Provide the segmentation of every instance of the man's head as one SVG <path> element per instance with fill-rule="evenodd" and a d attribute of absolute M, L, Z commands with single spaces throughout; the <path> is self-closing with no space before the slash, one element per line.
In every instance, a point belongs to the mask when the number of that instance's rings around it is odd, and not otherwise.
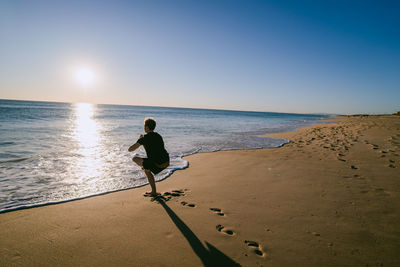
<path fill-rule="evenodd" d="M 144 121 L 144 126 L 145 132 L 149 132 L 154 130 L 156 126 L 156 122 L 154 118 L 146 118 Z"/>

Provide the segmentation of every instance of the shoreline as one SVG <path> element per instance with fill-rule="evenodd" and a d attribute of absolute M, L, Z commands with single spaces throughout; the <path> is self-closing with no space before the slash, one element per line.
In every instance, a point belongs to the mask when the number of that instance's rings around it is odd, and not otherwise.
<path fill-rule="evenodd" d="M 58 201 L 49 202 L 37 204 L 19 206 L 14 208 L 0 210 L 0 214 L 16 211 L 40 207 L 65 203 L 82 200 L 89 198 L 105 195 L 122 191 L 135 189 L 150 185 L 147 183 L 140 185 L 134 187 L 124 188 L 111 191 L 103 192 L 97 194 L 70 199 Z M 226 151 L 240 151 L 253 150 L 274 148 L 278 148 L 282 147 L 290 142 L 289 140 L 285 139 L 289 142 L 283 143 L 276 147 L 269 147 L 253 148 L 239 149 L 241 148 L 235 149 L 235 148 L 223 150 L 209 151 L 203 152 L 198 150 L 192 153 L 187 154 L 180 157 L 181 161 L 190 156 L 198 154 L 203 154 L 219 152 Z M 270 135 L 279 135 L 280 133 L 295 132 L 301 128 L 306 127 L 311 127 L 322 122 L 319 121 L 329 121 L 329 119 L 320 119 L 313 122 L 308 122 L 311 124 L 307 126 L 300 126 L 293 131 L 284 131 L 265 135 L 261 137 L 270 137 Z M 187 164 L 183 167 L 174 169 L 164 177 L 156 181 L 156 183 L 162 182 L 172 176 L 176 171 L 180 171 L 189 168 L 189 162 L 190 161 L 186 160 Z M 280 138 L 279 136 L 275 138 Z"/>
<path fill-rule="evenodd" d="M 400 121 L 398 116 L 338 117 L 338 122 L 304 127 L 292 132 L 274 134 L 292 141 L 282 147 L 277 148 L 225 151 L 214 153 L 200 153 L 189 156 L 190 168 L 174 172 L 174 179 L 165 179 L 157 183 L 158 190 L 164 193 L 169 200 L 161 203 L 142 197 L 147 188 L 140 187 L 64 203 L 8 212 L 0 214 L 0 265 L 154 265 L 172 266 L 179 262 L 186 266 L 201 266 L 215 262 L 233 265 L 240 264 L 246 266 L 270 266 L 373 265 L 396 266 L 400 261 L 397 251 L 400 239 L 398 232 L 400 225 L 400 190 L 399 173 Z"/>

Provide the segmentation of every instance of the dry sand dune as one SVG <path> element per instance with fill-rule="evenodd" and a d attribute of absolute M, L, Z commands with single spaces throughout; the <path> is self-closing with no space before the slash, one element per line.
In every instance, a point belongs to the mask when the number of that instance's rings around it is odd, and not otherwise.
<path fill-rule="evenodd" d="M 290 143 L 281 148 L 243 151 L 233 151 L 199 154 L 188 157 L 190 167 L 157 184 L 159 191 L 164 192 L 161 200 L 152 201 L 142 195 L 148 187 L 129 190 L 72 202 L 0 214 L 0 265 L 57 265 L 198 266 L 400 266 L 400 116 L 356 116 L 351 117 L 338 117 L 335 122 L 323 123 L 293 132 L 272 135 L 289 139 Z"/>

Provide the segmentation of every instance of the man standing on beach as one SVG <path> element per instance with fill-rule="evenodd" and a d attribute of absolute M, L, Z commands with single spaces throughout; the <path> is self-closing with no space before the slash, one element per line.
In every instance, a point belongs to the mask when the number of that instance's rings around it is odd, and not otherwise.
<path fill-rule="evenodd" d="M 142 145 L 144 146 L 147 156 L 147 158 L 142 158 L 135 156 L 131 159 L 143 169 L 151 186 L 152 190 L 150 194 L 151 196 L 155 197 L 160 194 L 158 192 L 157 194 L 155 182 L 153 174 L 157 174 L 169 166 L 169 155 L 164 146 L 163 138 L 158 133 L 154 132 L 156 125 L 156 121 L 152 118 L 146 118 L 144 122 L 144 129 L 146 134 L 140 136 L 136 143 L 129 147 L 128 151 L 133 152 Z"/>

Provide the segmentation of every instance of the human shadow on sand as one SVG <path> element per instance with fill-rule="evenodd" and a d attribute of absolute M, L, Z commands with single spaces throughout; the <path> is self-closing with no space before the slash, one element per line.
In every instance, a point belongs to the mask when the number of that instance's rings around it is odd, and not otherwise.
<path fill-rule="evenodd" d="M 215 247 L 209 243 L 205 242 L 207 246 L 206 248 L 199 239 L 193 232 L 176 214 L 165 202 L 162 198 L 156 200 L 161 204 L 177 227 L 189 243 L 193 250 L 201 260 L 204 266 L 241 266 L 237 263 Z"/>

